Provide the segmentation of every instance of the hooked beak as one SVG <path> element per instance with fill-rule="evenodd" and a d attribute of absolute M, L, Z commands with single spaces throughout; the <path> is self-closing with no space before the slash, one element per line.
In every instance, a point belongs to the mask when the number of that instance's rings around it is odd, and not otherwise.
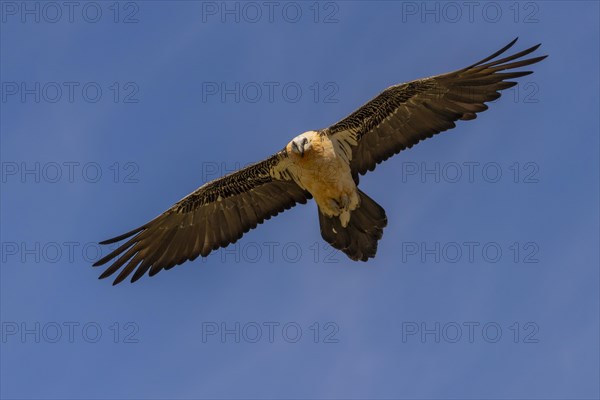
<path fill-rule="evenodd" d="M 292 150 L 296 153 L 300 155 L 300 157 L 303 157 L 305 152 L 305 146 L 308 142 L 309 141 L 305 138 L 304 137 L 302 141 L 299 145 L 296 140 L 292 142 Z"/>
<path fill-rule="evenodd" d="M 295 141 L 293 142 L 292 143 L 292 149 L 295 153 L 300 155 L 302 158 L 304 154 L 304 148 L 302 145 L 300 146 L 299 147 Z"/>

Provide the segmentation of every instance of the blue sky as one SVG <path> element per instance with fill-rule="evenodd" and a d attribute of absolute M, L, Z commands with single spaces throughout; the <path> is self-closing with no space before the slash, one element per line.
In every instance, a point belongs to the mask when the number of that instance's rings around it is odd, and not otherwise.
<path fill-rule="evenodd" d="M 1 397 L 6 398 L 183 398 L 598 398 L 599 352 L 599 26 L 597 2 L 482 2 L 470 7 L 461 2 L 312 2 L 234 3 L 182 1 L 86 2 L 78 3 L 0 2 L 0 116 L 2 176 L 1 209 Z M 292 209 L 245 235 L 235 246 L 136 283 L 113 286 L 91 265 L 99 256 L 97 242 L 143 224 L 207 180 L 276 152 L 298 133 L 334 124 L 389 85 L 465 67 L 498 49 L 519 35 L 518 50 L 543 42 L 539 53 L 551 56 L 480 116 L 398 155 L 361 179 L 361 188 L 386 209 L 389 221 L 374 261 L 356 264 L 321 241 L 315 203 Z"/>

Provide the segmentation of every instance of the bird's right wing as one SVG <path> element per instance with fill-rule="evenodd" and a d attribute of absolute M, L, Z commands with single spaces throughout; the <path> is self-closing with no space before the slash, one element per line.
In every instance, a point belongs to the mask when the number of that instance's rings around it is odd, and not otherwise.
<path fill-rule="evenodd" d="M 105 241 L 100 244 L 110 244 L 129 238 L 125 243 L 93 265 L 100 266 L 118 257 L 109 268 L 104 271 L 100 278 L 105 278 L 125 266 L 112 284 L 120 283 L 137 268 L 131 280 L 136 281 L 148 271 L 151 277 L 163 269 L 168 269 L 199 256 L 207 256 L 211 251 L 235 242 L 245 233 L 259 224 L 298 203 L 304 204 L 311 197 L 310 193 L 298 186 L 287 168 L 288 159 L 285 151 L 281 151 L 270 158 L 210 182 L 204 185 L 178 202 L 168 210 L 144 225 L 127 233 Z"/>
<path fill-rule="evenodd" d="M 347 117 L 325 130 L 332 138 L 336 139 L 349 161 L 354 178 L 358 180 L 358 174 L 364 174 L 375 169 L 376 165 L 403 150 L 435 134 L 455 127 L 455 121 L 475 119 L 477 113 L 488 109 L 484 103 L 500 98 L 499 91 L 514 86 L 516 82 L 507 80 L 525 76 L 533 71 L 512 71 L 513 69 L 533 64 L 543 60 L 547 56 L 520 59 L 538 49 L 538 45 L 498 60 L 493 60 L 514 45 L 516 38 L 505 47 L 488 57 L 472 65 L 456 71 L 389 87 L 376 97 Z"/>

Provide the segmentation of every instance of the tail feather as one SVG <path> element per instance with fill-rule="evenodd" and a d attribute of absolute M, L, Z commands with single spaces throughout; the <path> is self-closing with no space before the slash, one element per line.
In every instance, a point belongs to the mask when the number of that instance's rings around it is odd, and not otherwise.
<path fill-rule="evenodd" d="M 342 227 L 339 217 L 328 217 L 319 211 L 319 216 L 322 238 L 335 248 L 342 251 L 351 259 L 357 261 L 365 261 L 375 256 L 377 250 L 378 240 L 383 236 L 383 229 L 387 224 L 387 218 L 384 209 L 378 204 L 359 189 L 360 201 L 360 206 L 351 213 L 350 220 L 346 228 Z"/>

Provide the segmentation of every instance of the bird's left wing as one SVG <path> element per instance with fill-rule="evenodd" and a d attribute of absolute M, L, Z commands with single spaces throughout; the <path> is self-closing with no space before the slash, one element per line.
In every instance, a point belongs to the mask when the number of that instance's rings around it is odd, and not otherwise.
<path fill-rule="evenodd" d="M 501 97 L 499 91 L 515 86 L 516 82 L 506 80 L 526 76 L 533 71 L 511 71 L 511 70 L 539 62 L 547 56 L 520 59 L 534 51 L 541 45 L 535 46 L 499 60 L 493 60 L 514 45 L 516 38 L 505 47 L 488 57 L 468 67 L 452 72 L 393 86 L 389 88 L 344 119 L 324 131 L 337 141 L 345 156 L 349 161 L 354 178 L 358 181 L 358 174 L 364 174 L 375 169 L 376 165 L 397 153 L 435 134 L 455 127 L 456 120 L 468 120 L 476 118 L 476 114 L 487 109 L 485 103 Z"/>
<path fill-rule="evenodd" d="M 204 185 L 181 200 L 153 220 L 134 230 L 100 243 L 109 244 L 128 238 L 130 239 L 106 256 L 96 262 L 93 266 L 99 266 L 117 258 L 111 266 L 102 273 L 101 279 L 111 275 L 124 266 L 113 284 L 121 282 L 137 268 L 130 281 L 135 282 L 148 271 L 151 277 L 163 269 L 169 269 L 188 260 L 193 260 L 199 256 L 207 256 L 211 251 L 235 242 L 245 233 L 254 228 L 265 220 L 299 203 L 304 204 L 311 197 L 310 193 L 298 186 L 287 169 L 288 158 L 284 150 L 261 162 L 249 166 Z"/>

